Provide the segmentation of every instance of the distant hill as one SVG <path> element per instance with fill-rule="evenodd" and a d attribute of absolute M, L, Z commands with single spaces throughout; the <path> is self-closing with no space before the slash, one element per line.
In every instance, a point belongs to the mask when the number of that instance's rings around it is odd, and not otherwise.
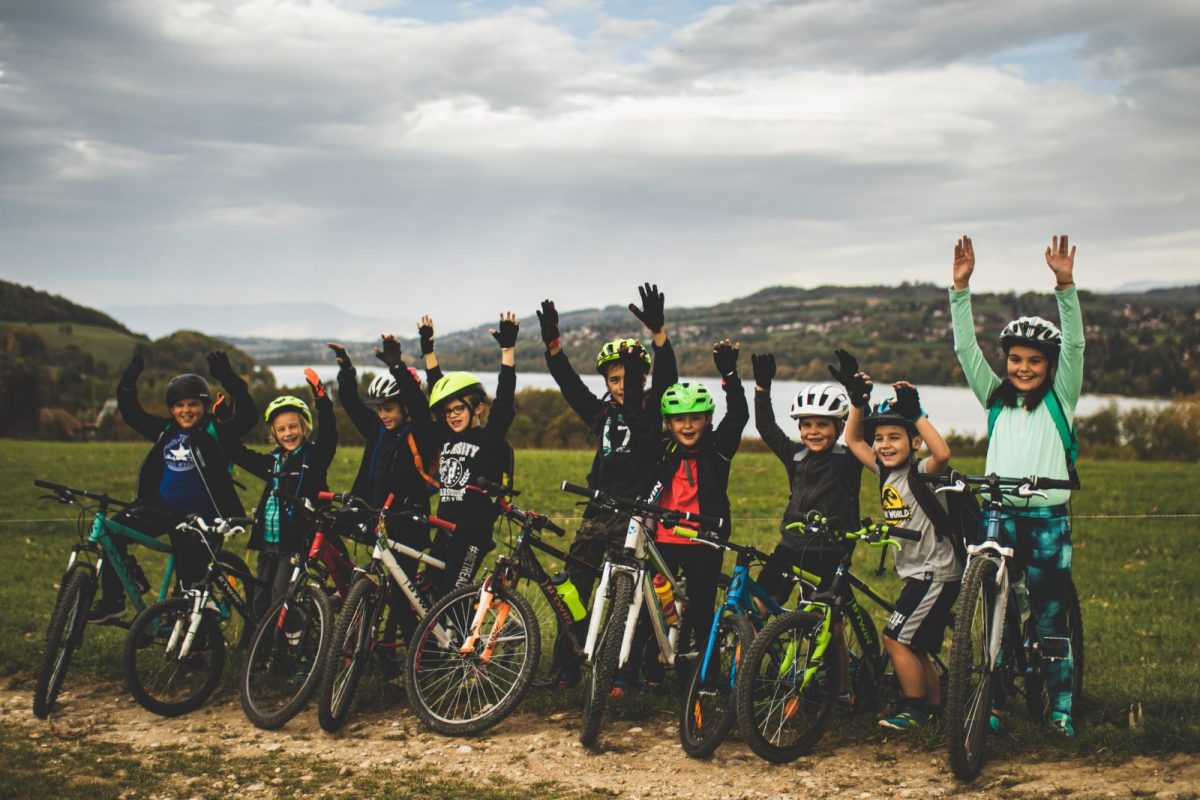
<path fill-rule="evenodd" d="M 668 308 L 668 330 L 684 375 L 711 374 L 710 343 L 727 337 L 742 342 L 743 374 L 750 376 L 749 352 L 774 352 L 781 378 L 824 380 L 835 348 L 845 347 L 855 353 L 867 369 L 884 376 L 905 376 L 918 383 L 960 385 L 964 380 L 953 352 L 946 288 L 925 284 L 906 284 L 888 287 L 770 287 L 738 299 L 708 307 Z M 1200 389 L 1200 285 L 1121 294 L 1080 292 L 1087 335 L 1085 391 L 1131 395 L 1167 395 Z M 595 354 L 604 341 L 623 336 L 647 337 L 639 322 L 622 306 L 560 312 L 564 346 L 577 370 L 589 371 Z M 1008 319 L 1028 313 L 1057 319 L 1053 296 L 1048 293 L 1005 294 L 979 293 L 972 298 L 982 348 L 999 371 L 999 348 L 991 344 Z M 460 332 L 438 331 L 436 343 L 442 363 L 450 369 L 495 370 L 498 362 L 495 344 L 484 325 Z M 264 364 L 300 364 L 328 362 L 327 339 L 279 340 L 232 337 L 231 341 Z M 523 317 L 517 356 L 519 371 L 545 372 L 545 365 L 536 316 Z M 374 342 L 345 342 L 358 363 L 372 363 Z M 415 338 L 404 342 L 405 353 L 419 353 Z"/>
<path fill-rule="evenodd" d="M 0 320 L 27 323 L 76 323 L 113 330 L 130 335 L 134 335 L 126 327 L 110 316 L 94 309 L 79 305 L 65 298 L 11 282 L 0 280 Z"/>
<path fill-rule="evenodd" d="M 273 303 L 240 303 L 235 301 L 225 305 L 185 304 L 127 305 L 109 307 L 109 311 L 134 329 L 145 331 L 155 338 L 183 328 L 206 331 L 227 339 L 235 330 L 242 336 L 275 339 L 331 338 L 364 339 L 392 326 L 392 322 L 354 314 L 330 303 L 319 302 Z"/>

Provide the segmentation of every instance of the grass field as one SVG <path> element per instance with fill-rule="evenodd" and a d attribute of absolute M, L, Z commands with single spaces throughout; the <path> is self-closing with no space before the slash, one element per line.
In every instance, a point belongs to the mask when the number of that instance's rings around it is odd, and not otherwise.
<path fill-rule="evenodd" d="M 1200 513 L 1195 488 L 1200 481 L 1200 468 L 1197 464 L 1084 462 L 1079 466 L 1085 486 L 1075 500 L 1075 579 L 1081 596 L 1086 632 L 1087 673 L 1085 695 L 1078 710 L 1077 740 L 1070 745 L 1052 740 L 1031 726 L 1018 727 L 1013 746 L 1040 752 L 1124 755 L 1146 752 L 1195 752 L 1200 749 L 1200 674 L 1195 577 L 1200 566 L 1200 519 L 1192 517 L 1123 518 L 1142 514 L 1183 515 Z M 73 508 L 40 502 L 32 480 L 38 477 L 127 497 L 146 447 L 140 444 L 60 444 L 3 440 L 0 445 L 0 595 L 0 672 L 12 687 L 31 686 L 57 583 L 76 530 Z M 772 548 L 787 491 L 783 469 L 771 454 L 745 453 L 735 461 L 731 487 L 735 539 Z M 570 536 L 578 511 L 571 496 L 556 490 L 560 480 L 582 481 L 590 461 L 589 452 L 518 451 L 517 474 L 521 505 L 566 518 Z M 123 631 L 92 629 L 66 680 L 120 680 L 119 652 Z M 360 452 L 349 448 L 339 452 L 330 477 L 334 489 L 350 485 Z M 864 549 L 857 556 L 859 573 L 891 597 L 896 591 L 895 577 L 872 578 L 878 553 Z M 574 706 L 574 697 L 548 693 L 528 699 L 539 707 Z M 842 729 L 837 736 L 871 735 L 875 723 L 868 719 Z M 864 478 L 863 509 L 867 515 L 877 508 L 877 489 Z M 262 485 L 251 478 L 243 496 L 248 508 L 256 502 Z M 1141 706 L 1142 721 L 1131 725 L 1130 708 Z M 979 461 L 962 460 L 960 468 L 978 469 Z M 396 701 L 394 690 L 379 702 Z M 646 712 L 629 708 L 630 717 Z"/>

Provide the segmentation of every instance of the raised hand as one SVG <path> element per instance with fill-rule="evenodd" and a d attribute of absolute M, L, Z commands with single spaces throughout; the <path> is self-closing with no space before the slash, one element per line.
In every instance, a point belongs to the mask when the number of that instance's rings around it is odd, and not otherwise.
<path fill-rule="evenodd" d="M 305 378 L 311 389 L 315 398 L 320 399 L 324 398 L 326 394 L 325 388 L 323 383 L 316 372 L 310 368 L 306 368 L 304 371 Z"/>
<path fill-rule="evenodd" d="M 641 386 L 643 380 L 648 373 L 648 369 L 644 353 L 640 347 L 636 348 L 624 344 L 619 350 L 618 363 L 624 367 L 624 385 L 628 392 L 628 387 L 634 385 Z"/>
<path fill-rule="evenodd" d="M 345 348 L 338 343 L 327 343 L 327 347 L 334 353 L 336 362 L 340 369 L 353 369 L 354 366 Z"/>
<path fill-rule="evenodd" d="M 955 245 L 953 268 L 953 285 L 956 291 L 967 288 L 975 266 L 975 257 L 970 237 L 964 235 Z"/>
<path fill-rule="evenodd" d="M 740 344 L 734 344 L 728 339 L 714 343 L 713 350 L 713 359 L 718 372 L 724 377 L 728 377 L 736 373 Z"/>
<path fill-rule="evenodd" d="M 427 315 L 423 315 L 418 326 L 418 331 L 420 343 L 420 348 L 422 355 L 428 355 L 434 352 L 434 330 L 432 318 Z"/>
<path fill-rule="evenodd" d="M 132 386 L 136 384 L 138 378 L 143 371 L 145 366 L 145 362 L 142 354 L 135 354 L 121 376 L 120 384 L 124 386 Z"/>
<path fill-rule="evenodd" d="M 235 377 L 235 373 L 229 359 L 227 354 L 223 351 L 214 351 L 208 354 L 207 358 L 210 374 L 215 378 L 222 383 L 226 383 L 228 379 Z"/>
<path fill-rule="evenodd" d="M 910 383 L 902 381 L 892 385 L 897 395 L 891 409 L 910 422 L 914 422 L 925 414 L 921 407 L 918 390 Z"/>
<path fill-rule="evenodd" d="M 1076 247 L 1072 246 L 1068 247 L 1068 236 L 1064 233 L 1061 237 L 1057 236 L 1052 237 L 1052 243 L 1045 251 L 1046 262 L 1055 275 L 1057 285 L 1064 288 L 1073 284 L 1073 265 Z"/>
<path fill-rule="evenodd" d="M 498 329 L 489 329 L 489 332 L 497 342 L 502 349 L 509 349 L 514 348 L 517 340 L 519 329 L 519 323 L 513 312 L 509 311 L 501 314 Z"/>
<path fill-rule="evenodd" d="M 397 338 L 392 334 L 386 334 L 381 337 L 382 348 L 375 351 L 376 357 L 390 368 L 400 367 L 404 365 L 401 346 Z"/>
<path fill-rule="evenodd" d="M 665 295 L 659 291 L 656 284 L 647 283 L 638 288 L 642 304 L 640 309 L 636 304 L 630 304 L 629 309 L 651 332 L 656 334 L 662 331 L 665 324 Z"/>
<path fill-rule="evenodd" d="M 838 367 L 827 365 L 831 374 L 846 390 L 852 404 L 859 408 L 865 408 L 869 403 L 871 388 L 870 379 L 860 369 L 856 358 L 844 349 L 839 349 L 834 352 L 839 362 Z"/>
<path fill-rule="evenodd" d="M 559 315 L 552 300 L 547 299 L 542 301 L 540 310 L 536 312 L 540 326 L 542 341 L 549 347 L 552 343 L 560 338 L 559 323 Z"/>
<path fill-rule="evenodd" d="M 776 363 L 773 355 L 769 353 L 760 355 L 752 354 L 751 359 L 752 369 L 756 385 L 765 390 L 769 389 L 772 382 L 776 374 Z"/>

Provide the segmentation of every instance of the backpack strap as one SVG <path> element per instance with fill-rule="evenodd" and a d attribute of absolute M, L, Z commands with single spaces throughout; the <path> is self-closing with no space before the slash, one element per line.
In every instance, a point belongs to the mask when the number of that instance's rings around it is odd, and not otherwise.
<path fill-rule="evenodd" d="M 955 533 L 952 529 L 953 523 L 948 510 L 942 506 L 934 492 L 926 482 L 920 479 L 918 464 L 914 463 L 909 466 L 908 478 L 910 490 L 916 502 L 926 516 L 933 523 L 938 539 L 954 538 Z"/>
<path fill-rule="evenodd" d="M 440 483 L 426 472 L 422 458 L 413 434 L 410 430 L 405 438 L 411 452 L 414 465 L 418 472 L 429 487 L 436 489 L 440 488 Z"/>
<path fill-rule="evenodd" d="M 1060 399 L 1053 388 L 1044 396 L 1043 401 L 1059 435 L 1060 442 L 1064 450 L 1069 478 L 1078 485 L 1078 474 L 1076 468 L 1076 464 L 1078 456 L 1078 441 L 1074 428 L 1068 421 Z M 990 441 L 996 421 L 1004 406 L 999 401 L 988 408 L 987 434 Z"/>

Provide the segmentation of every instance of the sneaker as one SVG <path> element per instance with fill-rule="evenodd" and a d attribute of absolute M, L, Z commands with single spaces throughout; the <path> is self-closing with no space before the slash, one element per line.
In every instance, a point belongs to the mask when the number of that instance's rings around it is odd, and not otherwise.
<path fill-rule="evenodd" d="M 995 735 L 1004 735 L 1006 732 L 1000 715 L 994 711 L 989 715 L 988 725 L 989 733 Z"/>
<path fill-rule="evenodd" d="M 136 561 L 130 565 L 130 575 L 139 594 L 144 594 L 150 590 L 150 583 L 141 566 Z"/>
<path fill-rule="evenodd" d="M 580 668 L 578 664 L 565 664 L 560 667 L 555 683 L 557 689 L 564 690 L 571 689 L 579 683 L 581 678 Z"/>
<path fill-rule="evenodd" d="M 615 679 L 609 694 L 610 699 L 619 700 L 623 699 L 632 693 L 634 687 L 632 683 L 625 678 L 619 677 Z"/>
<path fill-rule="evenodd" d="M 125 614 L 126 607 L 123 593 L 115 602 L 102 597 L 95 603 L 88 613 L 87 622 L 95 624 L 101 624 L 122 618 Z"/>
<path fill-rule="evenodd" d="M 890 718 L 882 719 L 878 722 L 881 727 L 899 731 L 903 731 L 921 727 L 928 723 L 929 719 L 927 713 L 920 712 L 910 707 L 902 710 Z"/>
<path fill-rule="evenodd" d="M 1054 711 L 1050 715 L 1050 726 L 1052 730 L 1068 738 L 1074 738 L 1074 730 L 1071 716 L 1063 712 Z"/>

